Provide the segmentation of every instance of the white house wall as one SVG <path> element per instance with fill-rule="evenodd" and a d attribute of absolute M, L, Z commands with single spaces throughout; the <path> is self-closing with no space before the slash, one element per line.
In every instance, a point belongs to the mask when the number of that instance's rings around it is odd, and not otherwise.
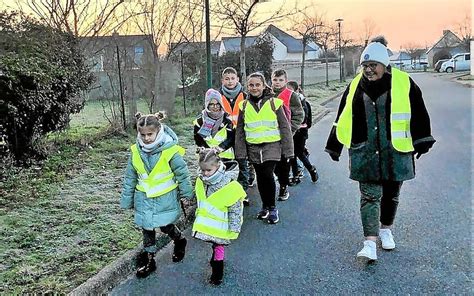
<path fill-rule="evenodd" d="M 288 59 L 287 58 L 287 50 L 286 46 L 271 34 L 270 34 L 274 46 L 273 55 L 273 59 L 277 61 L 284 60 Z"/>

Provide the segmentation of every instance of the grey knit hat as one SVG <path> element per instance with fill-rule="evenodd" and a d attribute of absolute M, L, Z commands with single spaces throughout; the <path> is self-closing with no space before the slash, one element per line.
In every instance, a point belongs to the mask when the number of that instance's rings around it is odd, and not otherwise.
<path fill-rule="evenodd" d="M 211 88 L 212 89 L 208 89 L 205 96 L 205 108 L 209 111 L 208 106 L 211 100 L 214 99 L 221 105 L 221 108 L 223 108 L 222 97 L 220 93 L 216 90 Z"/>

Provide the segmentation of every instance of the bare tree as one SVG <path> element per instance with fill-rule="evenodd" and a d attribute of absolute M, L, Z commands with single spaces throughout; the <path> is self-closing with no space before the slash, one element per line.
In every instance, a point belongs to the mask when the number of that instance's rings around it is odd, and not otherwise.
<path fill-rule="evenodd" d="M 402 46 L 402 47 L 410 56 L 412 60 L 412 62 L 415 62 L 417 58 L 420 59 L 422 54 L 427 50 L 423 48 L 418 43 L 410 42 L 403 45 Z"/>
<path fill-rule="evenodd" d="M 295 8 L 291 13 L 286 11 L 284 4 L 278 7 L 268 14 L 266 15 L 260 12 L 257 18 L 257 3 L 266 2 L 269 0 L 219 0 L 216 4 L 215 8 L 211 9 L 212 13 L 217 15 L 217 18 L 223 23 L 223 28 L 231 30 L 240 36 L 240 68 L 242 81 L 246 82 L 246 60 L 245 49 L 246 38 L 249 33 L 268 24 L 277 22 L 299 10 Z"/>
<path fill-rule="evenodd" d="M 471 18 L 470 14 L 466 14 L 464 18 L 457 25 L 457 32 L 461 39 L 464 46 L 466 50 L 470 50 L 470 42 L 473 38 L 472 33 Z"/>
<path fill-rule="evenodd" d="M 363 29 L 361 39 L 362 39 L 361 42 L 365 46 L 367 46 L 369 40 L 375 35 L 377 28 L 375 23 L 373 19 L 369 18 L 365 18 L 363 21 Z"/>
<path fill-rule="evenodd" d="M 317 13 L 313 16 L 308 16 L 305 12 L 301 12 L 301 14 L 296 16 L 292 21 L 293 25 L 293 31 L 297 33 L 301 37 L 303 50 L 302 53 L 302 60 L 300 72 L 300 84 L 303 89 L 304 86 L 304 78 L 305 64 L 306 48 L 309 42 L 314 40 L 319 30 L 323 25 L 323 17 Z M 303 16 L 303 20 L 302 20 L 301 16 Z"/>
<path fill-rule="evenodd" d="M 323 49 L 325 59 L 326 69 L 326 86 L 329 86 L 329 72 L 328 57 L 328 53 L 330 46 L 335 40 L 337 36 L 337 30 L 334 26 L 330 26 L 323 22 L 323 24 L 315 29 L 312 33 L 312 39 L 319 47 Z"/>
<path fill-rule="evenodd" d="M 163 81 L 166 71 L 171 71 L 168 76 L 175 77 L 175 73 L 173 66 L 169 60 L 172 52 L 178 45 L 184 42 L 192 42 L 197 40 L 202 35 L 203 27 L 202 18 L 203 14 L 202 9 L 202 3 L 195 1 L 165 0 L 150 0 L 146 1 L 139 1 L 130 13 L 134 15 L 134 24 L 139 31 L 150 36 L 149 41 L 156 50 L 153 51 L 153 63 L 147 68 L 150 87 L 152 91 L 150 95 L 152 101 L 149 105 L 153 108 L 164 109 L 171 115 L 174 105 L 174 99 L 169 97 L 172 87 L 168 84 L 173 82 L 166 78 L 167 82 Z M 164 50 L 166 47 L 167 55 L 160 55 L 159 50 Z M 167 92 L 166 96 L 163 92 Z"/>
<path fill-rule="evenodd" d="M 16 0 L 16 4 L 19 9 L 23 9 L 28 8 L 40 21 L 53 27 L 70 33 L 76 36 L 93 36 L 109 34 L 117 30 L 130 17 L 124 14 L 122 8 L 127 0 L 105 0 L 101 1 L 91 0 L 71 0 L 67 1 L 61 0 Z"/>

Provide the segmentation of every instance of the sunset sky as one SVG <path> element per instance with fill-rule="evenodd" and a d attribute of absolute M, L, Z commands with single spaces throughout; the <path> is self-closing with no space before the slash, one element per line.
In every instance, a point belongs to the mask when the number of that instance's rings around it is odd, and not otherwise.
<path fill-rule="evenodd" d="M 389 48 L 396 51 L 408 44 L 412 44 L 422 47 L 429 47 L 441 37 L 443 29 L 449 29 L 456 33 L 461 23 L 466 23 L 466 17 L 472 18 L 471 0 L 266 0 L 269 2 L 258 4 L 257 8 L 260 14 L 273 10 L 283 4 L 288 7 L 293 7 L 297 1 L 300 7 L 306 6 L 311 7 L 308 12 L 315 11 L 324 15 L 328 23 L 334 23 L 335 19 L 340 18 L 344 19 L 342 26 L 343 33 L 353 39 L 360 41 L 364 33 L 364 23 L 371 23 L 375 34 L 382 34 L 386 36 Z M 287 20 L 276 25 L 287 31 L 292 27 Z M 0 10 L 3 5 L 13 6 L 16 0 L 0 0 Z M 259 31 L 250 33 L 255 36 Z"/>
<path fill-rule="evenodd" d="M 315 5 L 318 12 L 325 14 L 328 22 L 333 21 L 338 18 L 344 19 L 343 30 L 354 39 L 359 39 L 363 36 L 364 20 L 368 20 L 375 25 L 375 33 L 385 35 L 389 43 L 390 48 L 397 51 L 404 45 L 410 43 L 429 47 L 441 37 L 443 29 L 457 30 L 460 22 L 467 17 L 471 18 L 471 0 L 297 0 L 302 5 Z M 283 0 L 273 0 L 268 3 L 260 4 L 262 9 L 267 9 L 273 5 L 284 2 Z M 288 5 L 295 1 L 285 0 Z"/>

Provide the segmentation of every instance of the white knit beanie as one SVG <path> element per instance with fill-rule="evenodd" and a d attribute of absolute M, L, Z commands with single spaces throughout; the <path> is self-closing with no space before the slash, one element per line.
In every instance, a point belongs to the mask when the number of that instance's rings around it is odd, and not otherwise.
<path fill-rule="evenodd" d="M 381 43 L 377 42 L 373 42 L 367 45 L 367 46 L 362 53 L 360 59 L 360 64 L 371 61 L 378 62 L 382 64 L 386 67 L 389 65 L 389 58 L 387 48 Z"/>

